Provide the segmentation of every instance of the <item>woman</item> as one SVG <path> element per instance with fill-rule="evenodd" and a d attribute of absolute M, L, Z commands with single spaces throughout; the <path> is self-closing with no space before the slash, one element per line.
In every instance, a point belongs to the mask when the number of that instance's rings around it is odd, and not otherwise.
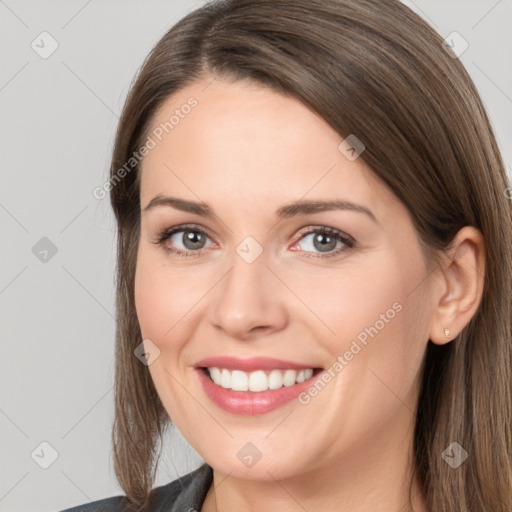
<path fill-rule="evenodd" d="M 118 226 L 116 413 L 113 436 L 115 471 L 126 496 L 111 498 L 71 510 L 200 510 L 204 512 L 285 510 L 416 511 L 508 511 L 512 510 L 511 311 L 512 222 L 507 177 L 487 115 L 473 83 L 448 44 L 413 12 L 394 0 L 231 0 L 210 3 L 186 16 L 161 39 L 144 63 L 127 99 L 117 133 L 109 188 Z M 206 462 L 187 476 L 151 491 L 162 438 L 170 419 Z"/>

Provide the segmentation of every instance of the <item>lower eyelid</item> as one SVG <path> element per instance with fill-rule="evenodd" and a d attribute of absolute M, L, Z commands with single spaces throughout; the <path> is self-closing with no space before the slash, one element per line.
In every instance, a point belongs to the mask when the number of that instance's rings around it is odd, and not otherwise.
<path fill-rule="evenodd" d="M 296 251 L 300 257 L 321 259 L 324 258 L 336 257 L 349 250 L 353 248 L 345 243 L 343 246 L 328 252 L 322 252 L 306 251 L 300 249 Z"/>

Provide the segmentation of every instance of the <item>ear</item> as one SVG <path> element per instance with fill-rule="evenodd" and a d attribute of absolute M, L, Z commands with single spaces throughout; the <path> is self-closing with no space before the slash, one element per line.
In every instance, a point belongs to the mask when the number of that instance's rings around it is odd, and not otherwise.
<path fill-rule="evenodd" d="M 438 345 L 443 345 L 453 340 L 463 329 L 467 325 L 478 309 L 483 292 L 485 269 L 485 244 L 482 234 L 476 227 L 466 226 L 459 230 L 446 252 L 442 257 L 440 278 L 436 287 L 434 310 L 431 322 L 429 337 L 432 342 Z"/>

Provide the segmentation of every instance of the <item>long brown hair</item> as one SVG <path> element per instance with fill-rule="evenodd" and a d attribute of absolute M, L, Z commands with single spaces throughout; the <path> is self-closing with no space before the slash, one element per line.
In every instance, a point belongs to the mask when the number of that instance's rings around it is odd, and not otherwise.
<path fill-rule="evenodd" d="M 434 257 L 446 248 L 458 230 L 468 224 L 481 230 L 486 244 L 485 283 L 480 307 L 464 330 L 452 342 L 440 347 L 429 341 L 424 358 L 414 441 L 415 469 L 431 511 L 511 512 L 512 508 L 512 305 L 512 227 L 511 202 L 507 197 L 508 180 L 490 123 L 474 84 L 458 58 L 442 47 L 442 38 L 416 14 L 395 0 L 228 0 L 211 2 L 184 17 L 161 38 L 144 63 L 128 95 L 118 128 L 111 169 L 111 201 L 118 224 L 117 310 L 115 416 L 112 434 L 115 472 L 128 498 L 143 509 L 153 484 L 163 434 L 170 421 L 157 394 L 146 366 L 134 356 L 134 350 L 142 341 L 134 304 L 134 284 L 140 220 L 138 151 L 144 146 L 153 115 L 167 98 L 190 83 L 208 77 L 248 79 L 297 98 L 326 120 L 343 138 L 353 133 L 367 146 L 361 157 L 407 207 L 425 250 Z M 470 456 L 455 470 L 442 459 L 443 451 L 456 440 Z"/>

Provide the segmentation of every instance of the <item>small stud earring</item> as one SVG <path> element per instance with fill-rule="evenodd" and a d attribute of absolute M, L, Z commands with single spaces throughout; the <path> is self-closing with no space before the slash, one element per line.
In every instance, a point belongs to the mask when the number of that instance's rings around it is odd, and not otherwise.
<path fill-rule="evenodd" d="M 448 338 L 450 337 L 450 333 L 449 329 L 445 328 L 444 331 L 446 337 Z"/>

